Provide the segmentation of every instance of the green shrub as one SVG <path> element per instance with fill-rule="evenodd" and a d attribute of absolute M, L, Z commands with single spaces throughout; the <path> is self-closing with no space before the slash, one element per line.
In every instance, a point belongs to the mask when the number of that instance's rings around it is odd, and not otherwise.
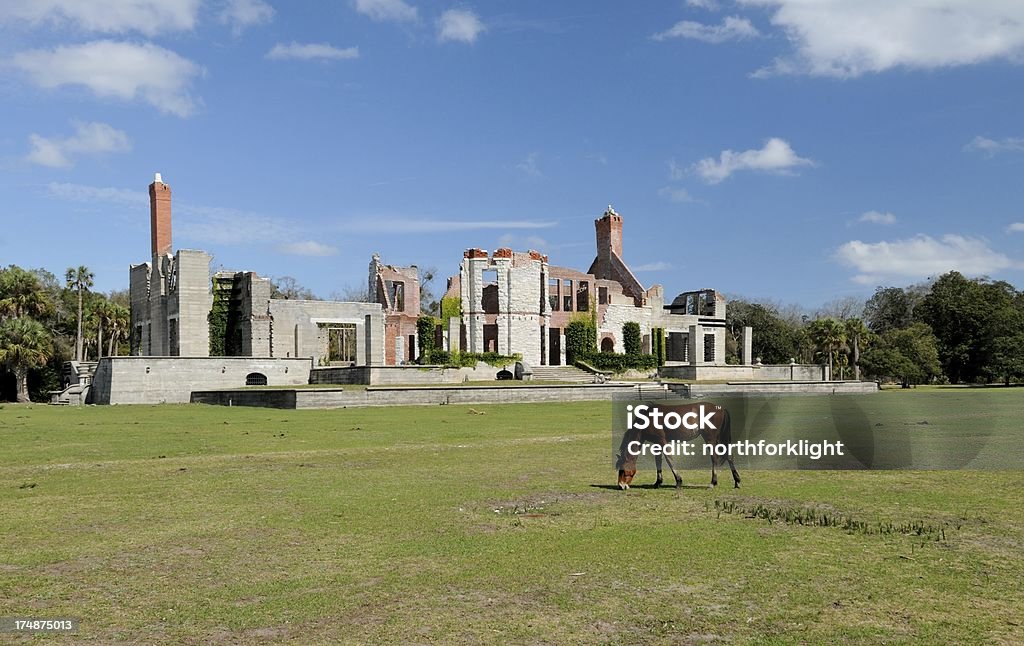
<path fill-rule="evenodd" d="M 423 363 L 433 365 L 439 365 L 447 367 L 474 367 L 480 361 L 497 368 L 501 368 L 522 360 L 521 354 L 503 355 L 492 352 L 479 353 L 459 352 L 452 352 L 435 348 L 422 355 L 424 358 Z"/>
<path fill-rule="evenodd" d="M 435 317 L 428 315 L 421 315 L 417 320 L 417 339 L 419 346 L 419 355 L 421 359 L 427 356 L 431 351 L 435 349 L 435 336 L 438 323 Z"/>
<path fill-rule="evenodd" d="M 597 339 L 596 326 L 588 316 L 574 316 L 565 327 L 566 359 L 567 363 L 572 364 L 578 359 L 597 352 L 596 337 Z"/>
<path fill-rule="evenodd" d="M 447 325 L 451 318 L 460 318 L 462 313 L 461 304 L 461 298 L 457 297 L 443 297 L 441 300 L 441 317 L 442 325 Z"/>
<path fill-rule="evenodd" d="M 606 372 L 619 373 L 632 369 L 637 370 L 651 370 L 657 368 L 658 364 L 656 356 L 644 354 L 623 354 L 603 352 L 594 352 L 576 360 L 580 363 L 584 363 L 598 370 Z"/>
<path fill-rule="evenodd" d="M 626 355 L 640 355 L 642 352 L 642 339 L 640 325 L 635 322 L 631 321 L 625 323 L 622 329 L 624 350 Z"/>

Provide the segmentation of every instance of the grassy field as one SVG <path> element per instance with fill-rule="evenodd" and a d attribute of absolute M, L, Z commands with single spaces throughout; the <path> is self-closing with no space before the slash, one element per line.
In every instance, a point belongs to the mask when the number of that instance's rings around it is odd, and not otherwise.
<path fill-rule="evenodd" d="M 292 411 L 184 406 L 66 408 L 4 405 L 0 414 L 0 616 L 80 617 L 83 625 L 77 637 L 36 637 L 62 643 L 318 643 L 331 642 L 693 643 L 716 640 L 767 643 L 1024 643 L 1024 516 L 1024 474 L 1020 471 L 744 471 L 744 489 L 707 490 L 707 468 L 687 470 L 685 488 L 616 490 L 609 458 L 610 403 Z M 882 392 L 865 406 L 924 406 L 933 421 L 968 409 L 992 426 L 1006 447 L 1019 440 L 1024 388 L 986 393 L 998 406 L 974 405 L 969 391 Z M 927 435 L 930 424 L 892 430 Z M 640 472 L 638 483 L 652 482 L 651 472 Z"/>

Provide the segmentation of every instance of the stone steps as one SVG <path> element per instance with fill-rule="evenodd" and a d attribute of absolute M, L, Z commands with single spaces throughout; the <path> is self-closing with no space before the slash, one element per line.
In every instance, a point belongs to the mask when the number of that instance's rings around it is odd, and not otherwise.
<path fill-rule="evenodd" d="M 531 366 L 533 380 L 542 381 L 560 381 L 574 383 L 595 383 L 594 375 L 573 366 Z"/>

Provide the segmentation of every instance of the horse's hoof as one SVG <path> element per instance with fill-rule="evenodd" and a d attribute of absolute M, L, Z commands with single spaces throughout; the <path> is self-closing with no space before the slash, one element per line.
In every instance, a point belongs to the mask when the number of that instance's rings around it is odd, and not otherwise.
<path fill-rule="evenodd" d="M 659 480 L 660 481 L 656 481 L 653 485 L 653 488 L 660 488 L 664 482 Z"/>
<path fill-rule="evenodd" d="M 736 489 L 740 488 L 740 484 L 741 483 L 737 482 L 734 484 L 734 488 Z"/>
<path fill-rule="evenodd" d="M 618 485 L 621 491 L 622 490 L 627 490 L 629 489 L 629 485 L 627 484 L 620 484 Z"/>

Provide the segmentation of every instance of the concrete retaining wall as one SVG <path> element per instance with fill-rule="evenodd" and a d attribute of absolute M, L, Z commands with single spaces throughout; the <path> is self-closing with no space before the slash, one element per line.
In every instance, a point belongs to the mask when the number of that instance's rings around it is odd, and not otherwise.
<path fill-rule="evenodd" d="M 496 375 L 501 369 L 479 362 L 475 368 L 458 368 L 439 366 L 389 366 L 314 368 L 311 373 L 309 383 L 314 384 L 415 385 L 458 384 L 467 381 L 489 381 L 496 380 Z M 515 364 L 511 364 L 507 370 L 512 371 Z"/>
<path fill-rule="evenodd" d="M 679 364 L 675 365 L 670 364 L 658 368 L 659 377 L 666 378 L 682 379 L 690 381 L 825 381 L 827 377 L 827 366 L 812 364 L 767 365 L 732 365 L 722 366 L 706 365 L 696 366 Z"/>
<path fill-rule="evenodd" d="M 831 395 L 836 394 L 862 394 L 878 392 L 880 386 L 875 382 L 835 381 L 815 382 L 759 382 L 716 384 L 669 384 L 669 388 L 678 395 L 694 399 L 701 399 L 709 397 L 728 395 L 813 394 Z"/>
<path fill-rule="evenodd" d="M 422 388 L 368 388 L 364 390 L 326 389 L 305 389 L 290 391 L 235 390 L 194 392 L 191 399 L 193 403 L 279 407 L 287 401 L 280 396 L 281 392 L 294 393 L 294 409 L 420 405 L 559 402 L 570 401 L 609 401 L 616 396 L 635 396 L 638 390 L 632 385 L 604 384 L 600 385 L 577 385 L 526 387 L 466 387 Z M 259 393 L 273 393 L 274 397 L 266 402 L 259 402 Z"/>
<path fill-rule="evenodd" d="M 130 404 L 185 403 L 190 401 L 192 391 L 241 387 L 245 386 L 247 374 L 258 373 L 265 375 L 269 386 L 291 386 L 307 384 L 311 367 L 311 359 L 234 357 L 189 358 L 181 357 L 134 357 L 106 357 L 99 360 L 88 402 L 96 404 Z"/>

